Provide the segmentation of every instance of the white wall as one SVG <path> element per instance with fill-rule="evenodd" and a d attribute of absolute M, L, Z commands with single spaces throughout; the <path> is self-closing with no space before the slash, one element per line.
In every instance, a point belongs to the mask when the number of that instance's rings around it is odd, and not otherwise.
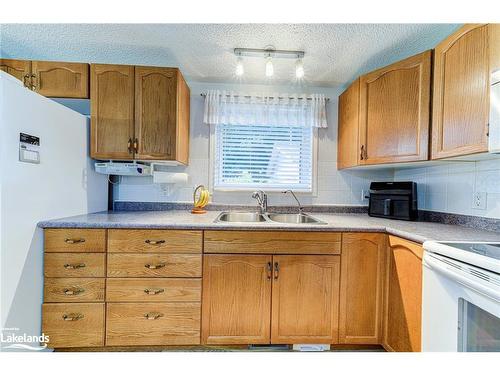
<path fill-rule="evenodd" d="M 330 99 L 327 110 L 329 125 L 328 129 L 318 129 L 318 177 L 317 194 L 301 194 L 301 202 L 305 205 L 367 205 L 366 200 L 362 201 L 362 190 L 366 190 L 371 180 L 392 180 L 393 176 L 392 170 L 382 171 L 337 171 L 336 167 L 337 149 L 337 117 L 338 97 L 340 90 L 329 88 L 280 87 L 272 86 L 240 85 L 226 85 L 190 83 L 191 91 L 190 158 L 188 167 L 169 167 L 164 169 L 171 171 L 185 172 L 189 174 L 189 182 L 184 185 L 172 185 L 168 188 L 164 185 L 152 184 L 152 178 L 146 177 L 124 177 L 115 190 L 115 200 L 123 201 L 152 202 L 192 202 L 193 187 L 200 184 L 209 185 L 209 127 L 202 122 L 203 112 L 203 100 L 200 93 L 212 88 L 235 90 L 248 93 L 260 93 L 264 92 L 281 93 L 303 92 L 308 93 L 325 93 Z M 249 192 L 215 192 L 211 202 L 223 204 L 256 204 Z M 294 201 L 288 196 L 284 196 L 279 193 L 269 193 L 270 205 L 293 205 Z"/>
<path fill-rule="evenodd" d="M 419 209 L 484 217 L 500 219 L 500 159 L 475 162 L 449 162 L 445 164 L 421 168 L 396 170 L 394 176 L 395 180 L 411 180 L 417 182 Z M 472 207 L 473 192 L 486 192 L 487 196 L 486 209 L 476 209 Z"/>

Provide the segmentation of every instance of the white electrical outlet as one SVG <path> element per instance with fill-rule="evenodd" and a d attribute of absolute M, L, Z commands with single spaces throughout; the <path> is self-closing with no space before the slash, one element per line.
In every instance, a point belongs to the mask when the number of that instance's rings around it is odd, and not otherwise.
<path fill-rule="evenodd" d="M 487 203 L 487 193 L 485 192 L 474 192 L 473 195 L 472 208 L 475 209 L 486 209 Z"/>

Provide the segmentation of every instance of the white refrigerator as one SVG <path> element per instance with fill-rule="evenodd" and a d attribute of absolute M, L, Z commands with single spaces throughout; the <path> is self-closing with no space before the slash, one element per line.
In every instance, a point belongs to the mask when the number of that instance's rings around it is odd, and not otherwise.
<path fill-rule="evenodd" d="M 106 176 L 95 173 L 89 154 L 89 121 L 87 117 L 25 88 L 20 81 L 0 70 L 0 274 L 0 315 L 3 335 L 41 335 L 41 306 L 43 298 L 43 231 L 37 227 L 38 221 L 106 210 L 108 186 Z M 8 343 L 2 342 L 0 349 L 7 350 Z"/>

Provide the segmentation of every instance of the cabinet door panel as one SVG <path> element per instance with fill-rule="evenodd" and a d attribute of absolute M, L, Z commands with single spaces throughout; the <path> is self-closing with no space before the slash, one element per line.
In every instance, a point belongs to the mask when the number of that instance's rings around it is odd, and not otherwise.
<path fill-rule="evenodd" d="M 202 318 L 202 344 L 270 344 L 271 284 L 271 277 L 269 268 L 273 257 L 265 255 L 205 255 L 204 260 Z"/>
<path fill-rule="evenodd" d="M 299 343 L 326 343 L 333 344 L 338 342 L 338 302 L 340 278 L 340 256 L 304 255 L 273 256 L 274 268 L 272 295 L 272 307 L 271 342 L 277 344 L 282 343 L 286 344 Z"/>
<path fill-rule="evenodd" d="M 42 95 L 49 97 L 74 98 L 89 98 L 89 65 L 84 63 L 48 62 L 50 61 L 32 61 L 32 82 L 35 91 Z"/>
<path fill-rule="evenodd" d="M 1 70 L 11 75 L 24 82 L 25 82 L 25 85 L 29 85 L 29 82 L 25 81 L 23 77 L 31 75 L 31 61 L 22 60 L 4 59 L 0 59 L 0 70 Z"/>
<path fill-rule="evenodd" d="M 383 296 L 386 243 L 386 235 L 377 233 L 343 233 L 340 304 L 340 327 L 339 342 L 346 344 L 380 344 L 382 337 Z"/>
<path fill-rule="evenodd" d="M 431 51 L 428 51 L 367 74 L 360 78 L 360 146 L 359 151 L 362 156 L 360 164 L 373 164 L 427 160 L 428 154 L 428 146 L 430 99 Z"/>
<path fill-rule="evenodd" d="M 92 64 L 91 70 L 91 157 L 98 159 L 119 159 L 124 160 L 133 159 L 132 143 L 134 132 L 134 66 L 129 66 Z"/>
<path fill-rule="evenodd" d="M 488 25 L 466 25 L 439 44 L 435 49 L 434 70 L 433 114 L 432 159 L 436 159 L 487 151 L 487 127 L 489 116 L 489 66 Z"/>
<path fill-rule="evenodd" d="M 138 144 L 138 148 L 136 154 L 136 159 L 147 159 L 170 160 L 175 158 L 176 132 L 177 94 L 177 70 L 170 68 L 135 67 L 135 135 Z"/>
<path fill-rule="evenodd" d="M 421 350 L 421 317 L 422 295 L 422 256 L 423 250 L 420 245 L 389 235 L 389 242 L 390 246 L 388 266 L 385 336 L 384 344 L 388 350 L 400 352 L 417 352 Z"/>
<path fill-rule="evenodd" d="M 341 94 L 339 98 L 338 141 L 338 169 L 341 169 L 356 166 L 358 165 L 358 157 L 360 154 L 358 144 L 359 146 L 359 85 L 360 81 L 358 78 L 345 92 Z"/>

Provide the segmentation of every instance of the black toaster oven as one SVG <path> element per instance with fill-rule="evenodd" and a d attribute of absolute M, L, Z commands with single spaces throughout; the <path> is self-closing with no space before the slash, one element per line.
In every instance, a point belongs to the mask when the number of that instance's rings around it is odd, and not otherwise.
<path fill-rule="evenodd" d="M 414 182 L 373 182 L 370 184 L 369 197 L 369 207 L 368 212 L 370 216 L 404 220 L 416 220 L 418 216 L 417 201 L 417 184 Z"/>

